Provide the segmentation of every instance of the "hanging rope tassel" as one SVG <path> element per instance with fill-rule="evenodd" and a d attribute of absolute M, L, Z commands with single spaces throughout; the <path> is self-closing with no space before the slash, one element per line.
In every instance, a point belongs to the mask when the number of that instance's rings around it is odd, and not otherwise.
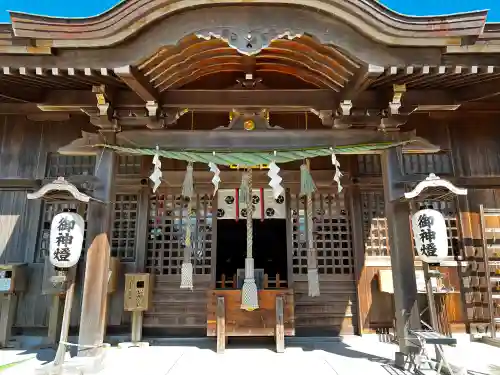
<path fill-rule="evenodd" d="M 334 182 L 336 182 L 338 189 L 338 193 L 341 193 L 343 189 L 342 185 L 340 180 L 343 175 L 340 170 L 340 163 L 339 163 L 335 154 L 331 148 L 332 152 L 331 158 L 332 160 L 332 165 L 334 166 L 335 170 L 334 179 L 333 177 Z"/>
<path fill-rule="evenodd" d="M 306 220 L 307 230 L 308 255 L 307 259 L 308 271 L 308 295 L 311 297 L 315 297 L 320 295 L 319 282 L 319 277 L 317 267 L 317 253 L 314 246 L 313 233 L 313 214 L 312 195 L 316 189 L 314 182 L 310 173 L 308 163 L 306 163 L 301 166 L 301 195 L 306 197 L 306 210 L 307 216 Z"/>
<path fill-rule="evenodd" d="M 185 177 L 183 182 L 182 191 L 182 196 L 191 198 L 193 195 L 194 188 L 193 177 L 193 163 L 189 161 L 186 171 Z"/>
<path fill-rule="evenodd" d="M 153 159 L 152 163 L 154 167 L 153 166 L 153 171 L 149 178 L 153 183 L 153 193 L 155 193 L 161 183 L 162 174 L 161 167 L 161 162 L 159 154 L 159 148 L 160 147 L 156 146 L 156 150 Z"/>
<path fill-rule="evenodd" d="M 244 174 L 243 172 L 241 184 L 239 190 L 239 202 L 247 205 L 251 203 L 251 188 L 249 188 L 249 178 L 251 178 L 248 174 L 252 172 L 245 172 Z"/>
<path fill-rule="evenodd" d="M 245 277 L 242 289 L 242 300 L 241 309 L 251 311 L 259 308 L 258 299 L 258 294 L 254 276 L 254 262 L 252 250 L 253 248 L 253 207 L 251 199 L 252 179 L 252 171 L 250 168 L 244 176 L 242 182 L 242 188 L 244 187 L 246 191 L 242 195 L 245 199 L 247 206 L 247 215 L 246 219 L 247 223 L 247 256 L 245 260 Z"/>
<path fill-rule="evenodd" d="M 193 289 L 193 265 L 191 261 L 192 244 L 191 240 L 192 226 L 192 206 L 194 189 L 193 176 L 193 164 L 191 161 L 187 167 L 185 178 L 183 183 L 182 192 L 183 197 L 189 198 L 187 209 L 185 229 L 185 244 L 183 262 L 181 269 L 181 281 L 180 288 L 185 289 Z"/>

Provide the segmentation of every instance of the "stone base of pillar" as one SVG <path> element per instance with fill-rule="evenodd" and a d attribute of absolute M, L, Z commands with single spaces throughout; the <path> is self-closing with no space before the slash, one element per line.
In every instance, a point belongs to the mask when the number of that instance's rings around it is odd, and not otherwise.
<path fill-rule="evenodd" d="M 111 348 L 110 344 L 104 344 L 95 356 L 83 357 L 71 357 L 68 351 L 61 366 L 54 366 L 53 362 L 47 364 L 35 371 L 35 375 L 88 375 L 97 374 L 104 369 L 105 365 L 107 351 Z"/>

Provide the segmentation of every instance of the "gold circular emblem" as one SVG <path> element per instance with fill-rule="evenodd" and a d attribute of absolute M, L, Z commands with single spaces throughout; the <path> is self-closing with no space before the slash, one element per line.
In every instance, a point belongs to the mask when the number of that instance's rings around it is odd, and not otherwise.
<path fill-rule="evenodd" d="M 246 120 L 244 123 L 244 129 L 248 131 L 251 131 L 255 129 L 255 125 L 254 121 L 250 120 Z"/>

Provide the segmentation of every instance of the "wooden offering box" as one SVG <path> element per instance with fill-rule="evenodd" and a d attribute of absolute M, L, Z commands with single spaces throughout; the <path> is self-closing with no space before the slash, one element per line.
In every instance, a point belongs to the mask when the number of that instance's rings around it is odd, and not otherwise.
<path fill-rule="evenodd" d="M 275 336 L 278 352 L 284 351 L 284 336 L 295 336 L 293 289 L 279 289 L 275 290 L 259 290 L 259 309 L 252 311 L 241 310 L 241 290 L 212 290 L 208 292 L 207 336 L 217 336 L 217 351 L 222 352 L 225 348 L 226 337 L 235 336 Z"/>

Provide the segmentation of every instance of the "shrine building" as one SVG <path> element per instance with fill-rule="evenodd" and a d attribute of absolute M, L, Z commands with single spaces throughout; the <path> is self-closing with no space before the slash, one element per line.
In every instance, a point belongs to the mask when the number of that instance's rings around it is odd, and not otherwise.
<path fill-rule="evenodd" d="M 410 17 L 395 12 L 374 0 L 251 0 L 125 0 L 103 14 L 83 19 L 66 19 L 11 12 L 11 23 L 0 25 L 0 282 L 1 302 L 0 345 L 7 346 L 14 337 L 35 336 L 48 343 L 57 343 L 69 274 L 53 267 L 48 258 L 70 259 L 69 250 L 51 254 L 51 227 L 54 216 L 63 212 L 78 213 L 85 221 L 83 251 L 77 265 L 69 333 L 78 336 L 79 345 L 98 346 L 112 336 L 128 335 L 144 341 L 172 337 L 217 337 L 221 352 L 229 336 L 302 337 L 389 334 L 401 340 L 407 329 L 426 319 L 426 298 L 421 259 L 414 248 L 410 217 L 418 210 L 429 207 L 444 214 L 449 253 L 437 268 L 443 276 L 434 287 L 440 333 L 447 335 L 459 332 L 494 336 L 500 315 L 500 131 L 495 118 L 500 114 L 500 25 L 486 22 L 487 10 L 435 17 Z M 427 184 L 424 193 L 409 201 L 403 197 L 420 183 Z M 433 187 L 449 183 L 468 194 L 456 195 Z"/>

